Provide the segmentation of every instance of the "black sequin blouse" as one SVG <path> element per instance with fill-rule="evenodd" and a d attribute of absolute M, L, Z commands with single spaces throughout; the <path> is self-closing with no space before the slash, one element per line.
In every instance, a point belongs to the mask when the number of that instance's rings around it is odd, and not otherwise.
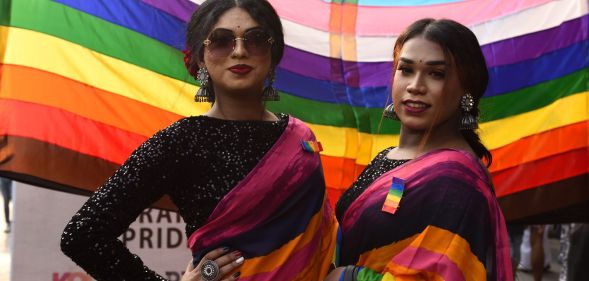
<path fill-rule="evenodd" d="M 364 170 L 359 176 L 357 180 L 353 183 L 351 187 L 344 192 L 336 204 L 336 215 L 337 219 L 341 224 L 343 221 L 343 217 L 347 209 L 356 198 L 361 195 L 366 188 L 379 177 L 385 173 L 410 160 L 395 160 L 387 158 L 386 154 L 395 147 L 389 147 L 378 154 Z"/>
<path fill-rule="evenodd" d="M 223 196 L 251 171 L 262 157 L 273 145 L 287 126 L 289 117 L 284 114 L 278 114 L 279 121 L 231 121 L 202 116 L 183 118 L 154 135 L 133 152 L 127 160 L 104 185 L 97 190 L 73 217 L 66 227 L 61 238 L 61 250 L 97 280 L 166 280 L 145 266 L 139 257 L 131 253 L 117 237 L 123 234 L 140 213 L 164 195 L 168 195 L 178 208 L 179 213 L 186 223 L 186 235 L 189 236 L 203 224 Z"/>

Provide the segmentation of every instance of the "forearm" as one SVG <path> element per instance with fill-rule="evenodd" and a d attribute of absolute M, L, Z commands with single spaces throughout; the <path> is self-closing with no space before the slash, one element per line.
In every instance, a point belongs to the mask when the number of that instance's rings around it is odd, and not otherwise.
<path fill-rule="evenodd" d="M 154 272 L 146 268 L 139 257 L 131 253 L 118 238 L 125 232 L 140 212 L 149 206 L 160 194 L 154 190 L 150 191 L 146 188 L 133 188 L 120 182 L 110 180 L 94 194 L 89 199 L 72 218 L 65 228 L 61 240 L 62 251 L 87 272 L 98 280 L 166 280 Z M 137 186 L 146 187 L 146 183 Z"/>
<path fill-rule="evenodd" d="M 117 235 L 102 227 L 109 224 L 99 217 L 84 216 L 82 210 L 75 215 L 65 229 L 61 239 L 61 247 L 62 251 L 89 274 L 97 280 L 107 280 L 111 281 L 122 280 L 166 280 L 146 267 L 144 265 L 140 258 L 129 251 L 121 241 L 117 239 Z"/>
<path fill-rule="evenodd" d="M 142 261 L 135 255 L 129 252 L 126 248 L 113 246 L 109 243 L 101 243 L 97 245 L 110 245 L 103 247 L 104 251 L 97 250 L 97 247 L 88 245 L 82 245 L 75 250 L 72 249 L 62 248 L 65 254 L 69 256 L 74 262 L 90 275 L 99 281 L 106 280 L 167 280 L 162 277 L 143 265 Z M 104 254 L 106 252 L 109 254 Z"/>
<path fill-rule="evenodd" d="M 177 178 L 169 171 L 174 171 L 169 163 L 175 159 L 176 153 L 169 144 L 170 137 L 167 129 L 159 132 L 137 148 L 119 169 L 88 200 L 84 205 L 73 217 L 64 230 L 61 241 L 62 251 L 97 280 L 166 280 L 146 267 L 138 256 L 132 254 L 118 238 L 124 233 L 141 212 L 164 195 L 173 184 L 163 180 Z"/>

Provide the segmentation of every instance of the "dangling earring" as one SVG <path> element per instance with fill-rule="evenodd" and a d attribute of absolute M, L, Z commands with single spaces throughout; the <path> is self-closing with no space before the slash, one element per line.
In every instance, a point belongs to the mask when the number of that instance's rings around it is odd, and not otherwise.
<path fill-rule="evenodd" d="M 478 128 L 478 124 L 475 116 L 471 112 L 474 106 L 474 97 L 468 92 L 461 98 L 460 102 L 461 116 L 462 114 L 460 125 L 460 130 L 474 130 Z"/>
<path fill-rule="evenodd" d="M 280 97 L 278 93 L 274 87 L 273 88 L 273 84 L 275 81 L 275 69 L 272 69 L 269 74 L 268 79 L 268 85 L 263 89 L 262 98 L 263 101 L 279 101 Z"/>
<path fill-rule="evenodd" d="M 394 110 L 394 105 L 395 104 L 391 103 L 384 109 L 383 116 L 386 118 L 394 120 L 400 121 L 399 117 L 398 116 Z"/>
<path fill-rule="evenodd" d="M 208 71 L 205 67 L 200 67 L 197 73 L 197 79 L 200 83 L 200 87 L 195 96 L 195 101 L 198 102 L 212 102 L 214 101 L 214 97 L 210 89 L 209 88 L 209 79 L 210 77 Z"/>

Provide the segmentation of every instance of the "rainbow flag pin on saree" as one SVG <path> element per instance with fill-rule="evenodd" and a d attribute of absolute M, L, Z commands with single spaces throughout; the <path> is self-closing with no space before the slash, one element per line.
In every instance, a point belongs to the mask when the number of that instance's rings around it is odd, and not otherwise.
<path fill-rule="evenodd" d="M 318 153 L 322 151 L 323 151 L 323 149 L 321 143 L 317 141 L 301 141 L 301 145 L 302 145 L 304 151 L 314 153 Z"/>
<path fill-rule="evenodd" d="M 383 205 L 382 211 L 393 214 L 398 210 L 400 201 L 403 195 L 405 182 L 402 178 L 393 177 L 392 183 Z"/>

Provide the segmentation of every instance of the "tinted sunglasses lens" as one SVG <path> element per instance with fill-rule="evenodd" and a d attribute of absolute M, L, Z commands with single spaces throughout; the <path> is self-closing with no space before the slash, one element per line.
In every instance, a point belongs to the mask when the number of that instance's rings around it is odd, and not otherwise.
<path fill-rule="evenodd" d="M 235 38 L 232 32 L 217 30 L 212 33 L 209 37 L 210 42 L 208 46 L 207 45 L 208 49 L 213 56 L 228 56 L 233 50 L 234 46 Z"/>
<path fill-rule="evenodd" d="M 262 30 L 250 30 L 244 34 L 244 42 L 247 50 L 250 55 L 265 55 L 271 49 L 271 44 L 269 43 L 270 35 L 266 32 Z"/>

